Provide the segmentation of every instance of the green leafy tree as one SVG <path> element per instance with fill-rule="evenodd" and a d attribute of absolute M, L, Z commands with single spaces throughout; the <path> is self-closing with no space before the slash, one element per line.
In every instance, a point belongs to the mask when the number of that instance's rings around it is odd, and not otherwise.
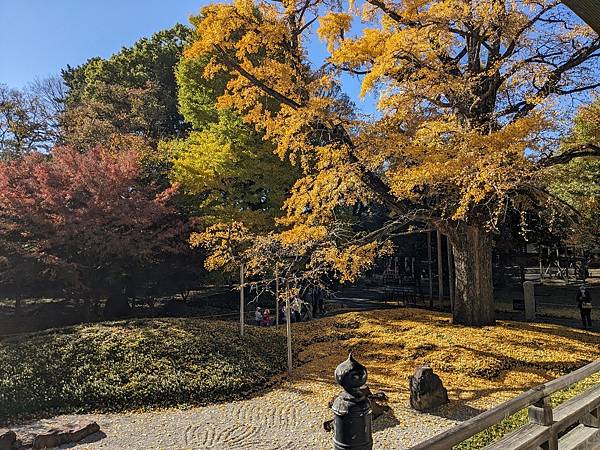
<path fill-rule="evenodd" d="M 217 108 L 217 98 L 222 94 L 229 79 L 226 75 L 209 79 L 202 77 L 207 60 L 201 57 L 182 59 L 177 68 L 178 97 L 180 112 L 193 129 L 186 138 L 172 140 L 161 145 L 162 156 L 172 164 L 169 176 L 172 182 L 178 184 L 183 192 L 193 199 L 196 214 L 200 215 L 203 226 L 223 222 L 242 221 L 253 229 L 265 231 L 273 228 L 275 218 L 280 215 L 283 202 L 298 173 L 288 160 L 279 158 L 274 152 L 274 146 L 230 110 Z"/>
<path fill-rule="evenodd" d="M 571 235 L 571 241 L 588 249 L 600 247 L 600 223 L 598 219 L 600 215 L 600 160 L 592 157 L 574 159 L 567 164 L 557 166 L 554 170 L 554 179 L 550 190 L 568 205 L 578 212 L 579 216 L 578 222 Z M 565 146 L 569 148 L 580 148 L 583 152 L 591 147 L 600 148 L 600 98 L 591 103 L 581 108 L 576 116 L 572 133 L 566 141 Z"/>
<path fill-rule="evenodd" d="M 130 47 L 126 47 L 106 60 L 96 56 L 79 67 L 67 67 L 62 74 L 67 86 L 65 125 L 67 142 L 85 149 L 98 144 L 107 144 L 118 134 L 142 136 L 154 147 L 160 139 L 183 135 L 187 127 L 178 111 L 177 104 L 177 88 L 174 69 L 192 33 L 187 27 L 179 24 L 170 29 L 161 31 L 148 38 L 142 38 Z"/>
<path fill-rule="evenodd" d="M 58 124 L 63 102 L 62 82 L 54 77 L 42 80 L 38 80 L 23 89 L 13 89 L 0 83 L 0 159 L 12 159 L 34 151 L 46 151 L 60 139 Z"/>

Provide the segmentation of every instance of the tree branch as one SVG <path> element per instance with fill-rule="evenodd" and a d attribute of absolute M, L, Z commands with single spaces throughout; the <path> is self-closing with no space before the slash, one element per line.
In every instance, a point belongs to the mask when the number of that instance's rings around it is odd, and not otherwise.
<path fill-rule="evenodd" d="M 247 71 L 238 63 L 226 53 L 224 49 L 218 45 L 214 45 L 215 49 L 217 50 L 217 54 L 223 63 L 231 69 L 237 71 L 242 76 L 269 95 L 284 104 L 294 109 L 298 109 L 302 107 L 302 105 L 294 100 L 280 93 L 274 89 L 268 86 Z"/>
<path fill-rule="evenodd" d="M 596 89 L 596 88 L 600 87 L 600 82 L 595 84 L 581 87 L 570 89 L 565 90 L 561 89 L 556 92 L 561 95 L 566 95 L 581 92 L 592 89 Z"/>
<path fill-rule="evenodd" d="M 547 12 L 551 10 L 557 6 L 561 2 L 554 2 L 541 9 L 538 13 L 534 16 L 520 29 L 517 32 L 499 59 L 505 59 L 512 55 L 521 36 L 537 22 Z"/>
<path fill-rule="evenodd" d="M 548 75 L 545 83 L 531 97 L 536 99 L 545 98 L 554 93 L 561 93 L 558 85 L 564 73 L 578 66 L 588 60 L 596 51 L 600 49 L 600 38 L 596 38 L 589 46 L 582 48 L 574 53 L 563 63 L 555 69 Z M 533 101 L 525 100 L 522 104 L 521 108 L 517 110 L 512 122 L 526 116 L 530 111 L 534 109 L 537 103 Z M 586 90 L 586 88 L 580 88 L 580 90 Z"/>
<path fill-rule="evenodd" d="M 551 156 L 540 161 L 539 164 L 544 167 L 548 167 L 556 165 L 566 164 L 574 159 L 584 157 L 600 157 L 600 146 L 591 143 L 587 143 L 572 147 L 557 155 Z"/>
<path fill-rule="evenodd" d="M 295 32 L 294 31 L 294 35 L 299 35 L 314 23 L 318 18 L 318 16 L 315 16 L 315 17 L 307 22 Z"/>
<path fill-rule="evenodd" d="M 348 154 L 350 163 L 356 165 L 358 169 L 357 174 L 363 183 L 375 192 L 381 201 L 393 212 L 397 214 L 405 214 L 407 210 L 403 207 L 396 197 L 390 191 L 389 186 L 376 174 L 372 171 L 368 170 L 355 154 L 356 147 L 348 132 L 342 124 L 333 125 L 321 124 L 330 129 L 339 139 L 342 143 L 346 144 L 349 150 Z M 232 58 L 228 55 L 222 47 L 215 45 L 215 49 L 222 62 L 248 80 L 267 94 L 285 104 L 296 110 L 304 106 L 271 88 L 244 69 Z"/>
<path fill-rule="evenodd" d="M 384 2 L 380 0 L 367 0 L 367 2 L 379 9 L 395 21 L 401 24 L 406 24 L 405 20 L 402 16 L 386 6 Z M 408 23 L 411 24 L 413 23 Z"/>

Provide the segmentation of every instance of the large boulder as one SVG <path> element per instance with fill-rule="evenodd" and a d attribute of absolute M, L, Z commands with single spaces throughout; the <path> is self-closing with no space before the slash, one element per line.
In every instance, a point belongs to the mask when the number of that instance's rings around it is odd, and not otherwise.
<path fill-rule="evenodd" d="M 410 404 L 413 409 L 420 411 L 429 411 L 449 402 L 447 391 L 444 387 L 440 377 L 434 373 L 430 366 L 426 365 L 417 368 L 412 376 L 409 377 L 410 399 Z"/>
<path fill-rule="evenodd" d="M 11 450 L 16 440 L 16 435 L 14 431 L 4 428 L 0 428 L 0 450 Z"/>

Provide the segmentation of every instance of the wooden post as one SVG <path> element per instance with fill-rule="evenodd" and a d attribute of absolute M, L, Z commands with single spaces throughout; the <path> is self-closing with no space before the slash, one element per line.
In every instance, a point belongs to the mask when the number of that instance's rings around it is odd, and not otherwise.
<path fill-rule="evenodd" d="M 449 281 L 449 292 L 451 311 L 454 309 L 454 263 L 453 258 L 452 245 L 450 239 L 446 235 L 447 249 L 448 275 Z"/>
<path fill-rule="evenodd" d="M 276 327 L 280 326 L 279 325 L 279 280 L 278 269 L 277 264 L 275 270 L 276 290 Z"/>
<path fill-rule="evenodd" d="M 535 298 L 535 284 L 531 281 L 527 281 L 523 283 L 524 297 L 524 301 L 525 317 L 527 321 L 535 320 L 536 313 Z"/>
<path fill-rule="evenodd" d="M 554 423 L 552 406 L 549 397 L 545 397 L 528 407 L 528 414 L 529 422 L 532 423 L 544 426 L 550 426 Z M 558 436 L 554 433 L 552 433 L 547 442 L 541 447 L 548 450 L 558 450 Z"/>
<path fill-rule="evenodd" d="M 286 326 L 287 348 L 288 374 L 288 375 L 292 375 L 292 360 L 291 325 L 290 299 L 289 280 L 286 280 L 286 295 L 285 299 L 286 305 Z"/>
<path fill-rule="evenodd" d="M 244 264 L 243 261 L 240 265 L 240 334 L 243 338 L 244 334 L 244 316 L 245 310 L 244 312 L 245 307 L 244 294 Z"/>
<path fill-rule="evenodd" d="M 443 272 L 442 249 L 442 236 L 439 230 L 436 230 L 437 250 L 437 255 L 438 277 L 438 298 L 440 303 L 440 307 L 443 307 L 444 285 L 443 280 Z"/>
<path fill-rule="evenodd" d="M 582 424 L 591 427 L 596 428 L 600 428 L 600 408 L 595 408 L 586 416 L 579 422 Z"/>
<path fill-rule="evenodd" d="M 428 271 L 429 287 L 429 291 L 430 307 L 433 307 L 433 290 L 432 267 L 432 248 L 431 231 L 428 231 L 427 236 L 428 259 Z"/>
<path fill-rule="evenodd" d="M 528 407 L 528 414 L 529 422 L 545 426 L 550 426 L 553 422 L 553 413 L 552 406 L 549 400 L 549 397 L 545 397 Z"/>

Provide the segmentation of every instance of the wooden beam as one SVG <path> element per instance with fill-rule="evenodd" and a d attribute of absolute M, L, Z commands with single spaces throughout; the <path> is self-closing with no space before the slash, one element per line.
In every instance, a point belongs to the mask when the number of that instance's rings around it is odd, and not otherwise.
<path fill-rule="evenodd" d="M 593 29 L 598 33 L 600 33 L 600 5 L 597 0 L 563 0 L 563 3 L 571 9 Z"/>
<path fill-rule="evenodd" d="M 277 265 L 275 270 L 276 290 L 276 327 L 280 326 L 279 325 L 279 276 L 278 269 Z"/>
<path fill-rule="evenodd" d="M 288 371 L 288 375 L 292 375 L 293 362 L 292 358 L 291 325 L 290 297 L 289 280 L 286 280 L 286 293 L 285 297 L 286 307 L 286 325 L 287 355 Z"/>

